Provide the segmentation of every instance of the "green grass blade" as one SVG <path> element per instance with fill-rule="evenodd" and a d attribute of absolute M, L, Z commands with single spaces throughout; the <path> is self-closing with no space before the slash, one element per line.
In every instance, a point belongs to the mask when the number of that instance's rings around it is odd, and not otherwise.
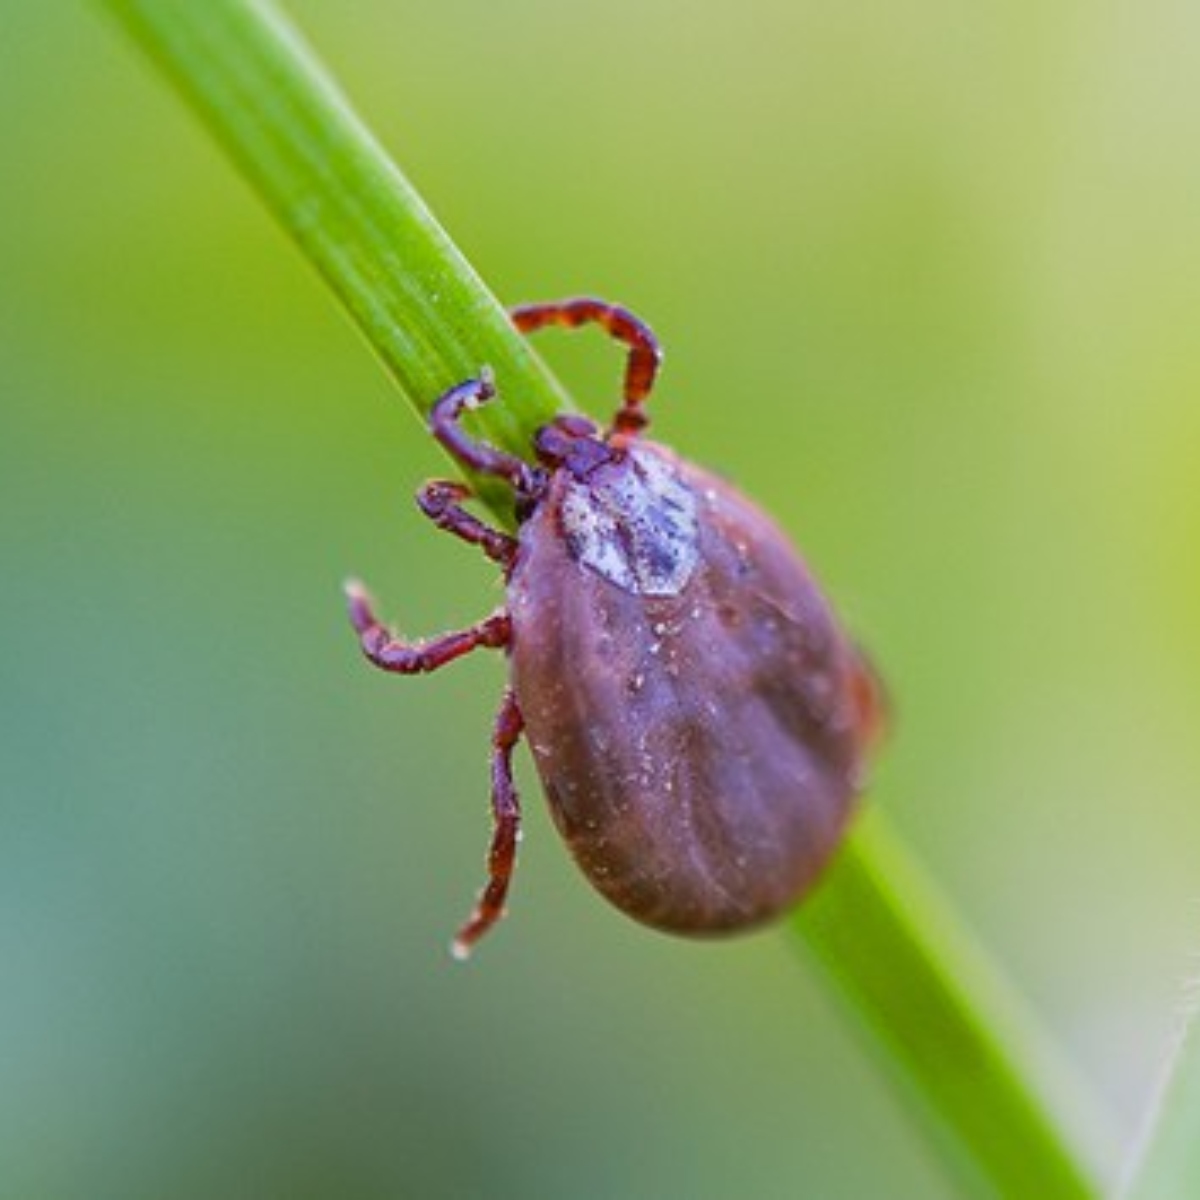
<path fill-rule="evenodd" d="M 1145 1143 L 1126 1195 L 1132 1200 L 1178 1200 L 1182 1197 L 1200 1196 L 1200 1031 L 1193 1012 L 1182 1034 L 1182 1043 L 1174 1062 L 1172 1073 L 1152 1114 Z M 1196 983 L 1191 983 L 1187 1002 L 1194 1007 Z"/>
<path fill-rule="evenodd" d="M 820 887 L 792 916 L 789 928 L 823 963 L 840 996 L 854 1007 L 874 1049 L 899 1085 L 913 1115 L 924 1124 L 957 1174 L 963 1193 L 1048 1198 L 1099 1196 L 1099 1176 L 1112 1174 L 1114 1143 L 1106 1124 L 1011 989 L 889 828 L 882 813 L 868 811 Z"/>
<path fill-rule="evenodd" d="M 472 424 L 496 445 L 525 454 L 531 432 L 568 405 L 564 395 L 524 339 L 514 332 L 504 311 L 361 121 L 301 37 L 274 5 L 255 0 L 102 0 L 172 80 L 336 293 L 404 393 L 422 415 L 443 391 L 491 365 L 505 401 L 480 410 Z M 491 480 L 474 480 L 485 499 L 499 502 L 504 495 Z M 511 503 L 498 505 L 500 519 L 511 519 Z"/>
<path fill-rule="evenodd" d="M 341 299 L 405 394 L 421 413 L 444 389 L 491 365 L 505 399 L 478 414 L 479 431 L 505 449 L 524 453 L 532 433 L 566 400 L 487 290 L 362 124 L 306 46 L 274 7 L 257 0 L 101 0 L 172 79 Z M 1044 1199 L 1096 1196 L 1096 1147 L 1073 1129 L 1077 1103 L 1047 1081 L 1047 1056 L 1013 1019 L 1007 992 L 874 815 L 853 837 L 813 902 L 801 909 L 790 926 L 810 944 L 900 1083 L 959 1190 Z M 495 504 L 499 493 L 484 486 L 481 494 Z"/>

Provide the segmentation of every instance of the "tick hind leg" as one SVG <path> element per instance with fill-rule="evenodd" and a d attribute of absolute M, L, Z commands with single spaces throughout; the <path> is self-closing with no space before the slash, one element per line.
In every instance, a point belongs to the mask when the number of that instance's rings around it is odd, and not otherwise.
<path fill-rule="evenodd" d="M 401 674 L 415 674 L 431 672 L 478 648 L 501 648 L 508 645 L 511 635 L 511 625 L 507 611 L 501 610 L 470 627 L 431 638 L 409 642 L 399 638 L 376 617 L 371 599 L 364 586 L 356 581 L 349 581 L 345 588 L 351 622 L 358 634 L 362 651 L 369 661 L 383 670 Z"/>
<path fill-rule="evenodd" d="M 662 360 L 661 346 L 649 326 L 627 309 L 592 297 L 581 297 L 556 302 L 528 304 L 514 308 L 510 315 L 518 330 L 528 333 L 549 326 L 574 328 L 590 323 L 598 324 L 613 337 L 630 347 L 624 382 L 623 402 L 613 419 L 613 432 L 621 441 L 633 438 L 649 423 L 643 406 L 652 388 Z"/>
<path fill-rule="evenodd" d="M 514 867 L 520 835 L 521 812 L 512 772 L 512 754 L 524 728 L 524 720 L 511 688 L 506 690 L 493 728 L 491 768 L 491 800 L 494 822 L 494 830 L 488 856 L 488 880 L 478 899 L 474 912 L 457 934 L 452 945 L 452 953 L 460 960 L 467 958 L 476 942 L 504 915 L 504 905 Z"/>

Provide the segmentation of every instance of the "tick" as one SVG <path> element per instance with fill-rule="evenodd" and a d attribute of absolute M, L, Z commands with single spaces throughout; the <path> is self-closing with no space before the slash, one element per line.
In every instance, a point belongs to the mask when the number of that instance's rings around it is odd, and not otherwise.
<path fill-rule="evenodd" d="M 463 483 L 434 480 L 418 491 L 418 507 L 440 528 L 477 547 L 501 568 L 506 585 L 505 605 L 474 626 L 420 642 L 400 639 L 377 619 L 368 593 L 356 582 L 347 586 L 350 615 L 366 658 L 383 670 L 403 674 L 429 673 L 480 647 L 505 651 L 510 675 L 492 731 L 491 798 L 494 821 L 486 885 L 453 946 L 462 958 L 503 914 L 520 834 L 520 808 L 512 771 L 512 753 L 524 733 L 557 827 L 586 877 L 612 904 L 650 927 L 685 935 L 721 934 L 753 927 L 783 912 L 811 887 L 842 839 L 882 715 L 881 692 L 868 664 L 842 628 L 801 558 L 771 519 L 726 482 L 643 437 L 646 404 L 662 359 L 658 342 L 648 326 L 623 307 L 581 298 L 516 308 L 511 316 L 518 331 L 595 323 L 629 348 L 622 401 L 607 432 L 578 415 L 561 415 L 536 432 L 529 461 L 474 439 L 461 425 L 463 415 L 497 395 L 487 372 L 448 391 L 430 410 L 430 432 L 464 467 L 503 480 L 514 493 L 517 537 L 488 526 L 462 507 L 471 494 Z"/>

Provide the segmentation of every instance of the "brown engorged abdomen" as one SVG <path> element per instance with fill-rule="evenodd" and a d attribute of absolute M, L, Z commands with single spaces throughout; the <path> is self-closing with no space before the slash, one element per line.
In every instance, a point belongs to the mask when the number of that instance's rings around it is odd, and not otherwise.
<path fill-rule="evenodd" d="M 536 764 L 556 823 L 588 879 L 613 903 L 641 922 L 672 932 L 699 934 L 732 931 L 773 917 L 807 891 L 839 842 L 860 783 L 865 742 L 861 663 L 807 570 L 776 525 L 727 484 L 646 443 L 640 453 L 661 456 L 696 498 L 699 535 L 695 570 L 675 595 L 647 595 L 618 585 L 579 561 L 561 530 L 562 491 L 572 483 L 560 482 L 521 532 L 522 549 L 510 583 L 513 681 Z M 617 463 L 596 477 L 595 487 L 608 487 Z"/>

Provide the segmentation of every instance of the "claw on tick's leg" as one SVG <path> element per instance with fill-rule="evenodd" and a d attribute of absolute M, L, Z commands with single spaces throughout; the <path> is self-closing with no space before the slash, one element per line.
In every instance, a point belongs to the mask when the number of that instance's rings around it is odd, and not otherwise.
<path fill-rule="evenodd" d="M 504 905 L 515 864 L 517 847 L 520 839 L 520 806 L 512 771 L 512 754 L 524 728 L 524 720 L 512 690 L 507 689 L 496 717 L 492 738 L 492 785 L 491 800 L 495 826 L 488 856 L 488 881 L 480 895 L 473 914 L 456 936 L 451 947 L 452 956 L 461 961 L 468 958 L 475 944 L 504 914 Z"/>
<path fill-rule="evenodd" d="M 358 634 L 361 648 L 368 660 L 381 669 L 398 674 L 414 674 L 431 672 L 478 648 L 501 648 L 508 644 L 511 634 L 511 626 L 507 611 L 501 610 L 467 629 L 447 633 L 437 637 L 410 642 L 402 640 L 376 618 L 370 594 L 360 582 L 351 580 L 344 586 L 351 623 Z"/>

